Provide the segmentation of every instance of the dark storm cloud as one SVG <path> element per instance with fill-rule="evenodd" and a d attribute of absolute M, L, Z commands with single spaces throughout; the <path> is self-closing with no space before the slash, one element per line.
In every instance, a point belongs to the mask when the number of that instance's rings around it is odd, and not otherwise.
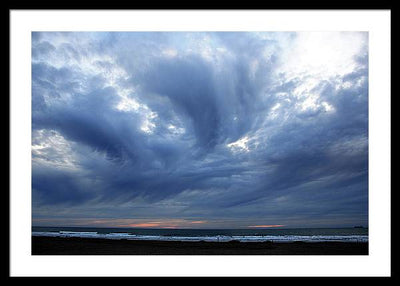
<path fill-rule="evenodd" d="M 69 174 L 66 172 L 60 172 L 56 170 L 47 168 L 43 168 L 38 171 L 34 169 L 33 173 L 32 186 L 36 196 L 48 204 L 56 204 L 62 201 L 65 205 L 81 203 L 89 199 L 93 196 L 87 192 L 85 184 L 80 179 L 78 174 Z"/>
<path fill-rule="evenodd" d="M 355 67 L 341 76 L 334 74 L 314 78 L 313 85 L 307 85 L 310 76 L 306 70 L 291 77 L 285 77 L 281 67 L 280 55 L 296 43 L 296 33 L 267 34 L 237 33 L 34 33 L 32 43 L 32 90 L 33 166 L 32 179 L 34 215 L 49 216 L 57 209 L 74 207 L 75 213 L 67 212 L 66 217 L 92 216 L 100 211 L 107 218 L 147 217 L 196 218 L 207 220 L 232 219 L 243 221 L 278 223 L 305 225 L 306 220 L 320 226 L 324 221 L 340 225 L 340 221 L 363 224 L 367 218 L 368 186 L 368 84 L 367 56 L 356 54 Z M 298 93 L 299 87 L 306 89 L 306 96 Z M 311 103 L 306 101 L 316 94 Z"/>

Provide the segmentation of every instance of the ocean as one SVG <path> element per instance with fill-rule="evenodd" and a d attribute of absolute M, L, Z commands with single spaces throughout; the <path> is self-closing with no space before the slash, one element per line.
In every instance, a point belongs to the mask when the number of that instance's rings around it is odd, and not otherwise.
<path fill-rule="evenodd" d="M 295 241 L 312 242 L 332 241 L 351 242 L 368 242 L 368 228 L 308 228 L 286 229 L 281 228 L 267 229 L 149 229 L 127 228 L 105 228 L 83 227 L 46 227 L 34 226 L 32 229 L 32 236 L 67 237 L 95 238 L 114 239 L 141 240 L 172 241 L 199 241 L 222 242 L 232 241 L 249 242 L 262 242 L 266 241 L 279 242 L 291 242 Z"/>

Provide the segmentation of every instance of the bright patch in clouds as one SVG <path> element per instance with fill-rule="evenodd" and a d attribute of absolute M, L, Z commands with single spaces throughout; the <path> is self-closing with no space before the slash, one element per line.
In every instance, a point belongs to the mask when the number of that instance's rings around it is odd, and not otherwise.
<path fill-rule="evenodd" d="M 324 79 L 334 76 L 343 76 L 353 71 L 357 68 L 357 64 L 355 56 L 363 56 L 367 53 L 366 46 L 368 39 L 364 33 L 336 32 L 311 32 L 309 33 L 299 33 L 290 44 L 291 50 L 285 50 L 282 59 L 282 65 L 279 70 L 284 73 L 288 77 L 295 77 L 301 75 L 311 75 L 317 78 Z"/>
<path fill-rule="evenodd" d="M 233 151 L 246 151 L 246 152 L 250 151 L 247 144 L 248 144 L 249 138 L 246 136 L 234 142 L 227 144 L 227 148 L 228 147 Z"/>

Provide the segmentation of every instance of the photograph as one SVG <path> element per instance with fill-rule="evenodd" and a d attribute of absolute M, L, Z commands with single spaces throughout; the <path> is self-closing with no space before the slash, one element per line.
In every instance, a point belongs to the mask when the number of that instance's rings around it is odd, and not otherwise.
<path fill-rule="evenodd" d="M 31 30 L 31 256 L 52 255 L 336 255 L 369 255 L 369 32 L 364 30 L 220 31 L 136 31 L 105 31 Z"/>
<path fill-rule="evenodd" d="M 185 9 L 91 9 L 23 9 L 13 6 L 9 11 L 10 182 L 8 204 L 8 273 L 10 278 L 134 278 L 262 278 L 268 279 L 339 278 L 395 278 L 397 246 L 393 229 L 396 201 L 391 191 L 391 86 L 392 48 L 391 7 L 384 3 L 377 9 Z"/>

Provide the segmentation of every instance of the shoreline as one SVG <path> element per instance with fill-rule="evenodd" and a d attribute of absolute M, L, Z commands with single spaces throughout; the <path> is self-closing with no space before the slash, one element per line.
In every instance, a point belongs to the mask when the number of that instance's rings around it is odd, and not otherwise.
<path fill-rule="evenodd" d="M 195 242 L 173 241 L 161 241 L 127 240 L 123 239 L 117 240 L 97 238 L 55 237 L 48 237 L 32 236 L 32 255 L 368 255 L 368 242 L 268 242 L 241 242 L 237 241 L 223 242 L 207 242 L 203 241 Z"/>

